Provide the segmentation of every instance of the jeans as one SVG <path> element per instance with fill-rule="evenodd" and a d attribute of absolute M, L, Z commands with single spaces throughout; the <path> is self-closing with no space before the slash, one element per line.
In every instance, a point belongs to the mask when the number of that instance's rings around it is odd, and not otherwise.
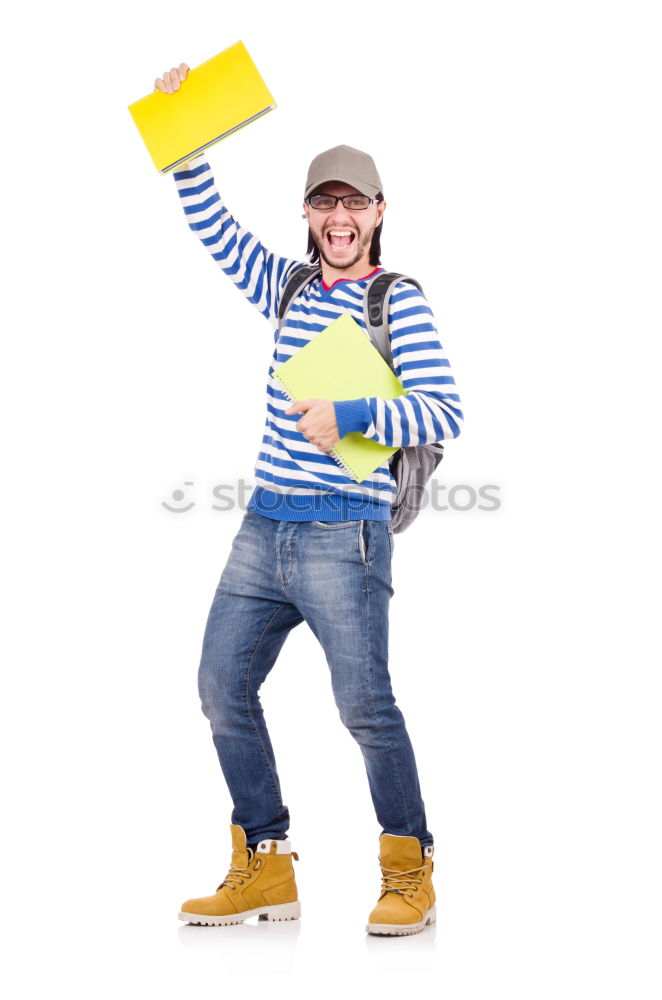
<path fill-rule="evenodd" d="M 393 534 L 390 522 L 365 519 L 335 522 L 274 520 L 248 509 L 235 536 L 208 615 L 198 675 L 202 711 L 210 723 L 213 741 L 234 806 L 231 822 L 244 828 L 249 843 L 267 838 L 286 839 L 291 816 L 283 800 L 274 754 L 258 693 L 291 630 L 305 620 L 323 648 L 330 671 L 332 691 L 342 721 L 361 748 L 374 809 L 383 833 L 417 837 L 423 846 L 434 842 L 427 827 L 414 754 L 402 714 L 395 702 L 388 669 L 388 609 L 393 590 L 391 584 Z"/>

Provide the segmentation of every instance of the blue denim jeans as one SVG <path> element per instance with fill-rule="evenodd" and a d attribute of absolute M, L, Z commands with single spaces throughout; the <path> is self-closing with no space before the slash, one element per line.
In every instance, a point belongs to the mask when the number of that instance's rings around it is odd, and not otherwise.
<path fill-rule="evenodd" d="M 414 754 L 401 711 L 395 702 L 388 669 L 388 626 L 393 538 L 390 522 L 364 519 L 337 522 L 276 520 L 249 510 L 244 516 L 219 582 L 207 620 L 198 677 L 203 714 L 210 720 L 213 741 L 234 806 L 231 822 L 242 826 L 250 843 L 266 838 L 287 838 L 290 816 L 284 804 L 274 755 L 258 693 L 291 630 L 305 620 L 322 646 L 330 672 L 332 690 L 340 718 L 359 745 L 364 759 L 371 797 L 382 832 L 417 837 L 423 846 L 434 842 L 428 830 Z"/>

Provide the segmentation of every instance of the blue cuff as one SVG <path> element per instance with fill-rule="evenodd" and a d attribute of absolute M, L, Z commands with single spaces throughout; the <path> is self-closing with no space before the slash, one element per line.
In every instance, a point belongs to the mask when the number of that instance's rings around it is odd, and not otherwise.
<path fill-rule="evenodd" d="M 334 401 L 334 406 L 339 435 L 341 439 L 348 433 L 353 431 L 366 432 L 372 421 L 372 415 L 368 404 L 365 398 L 342 401 Z"/>

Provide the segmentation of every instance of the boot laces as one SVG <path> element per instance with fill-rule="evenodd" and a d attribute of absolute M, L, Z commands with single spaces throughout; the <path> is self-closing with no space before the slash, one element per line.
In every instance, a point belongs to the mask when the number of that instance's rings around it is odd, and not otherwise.
<path fill-rule="evenodd" d="M 397 892 L 406 895 L 413 891 L 422 885 L 426 864 L 421 865 L 421 866 L 404 871 L 387 868 L 381 864 L 382 876 L 382 892 L 387 891 Z"/>
<path fill-rule="evenodd" d="M 250 878 L 252 874 L 250 870 L 252 861 L 254 857 L 254 851 L 249 847 L 247 847 L 248 857 L 248 864 L 244 867 L 239 867 L 231 864 L 228 873 L 222 883 L 218 886 L 216 891 L 220 890 L 222 886 L 227 885 L 232 889 L 236 889 L 235 882 L 239 884 Z"/>

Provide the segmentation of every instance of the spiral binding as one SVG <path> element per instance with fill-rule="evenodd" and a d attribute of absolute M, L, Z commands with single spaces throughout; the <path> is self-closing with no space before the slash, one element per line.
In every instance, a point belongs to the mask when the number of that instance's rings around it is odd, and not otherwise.
<path fill-rule="evenodd" d="M 201 68 L 224 53 L 240 45 L 246 48 L 242 40 L 239 40 L 200 63 L 194 67 L 189 69 L 186 80 L 190 74 Z M 153 94 L 159 92 L 159 88 L 155 87 L 151 93 L 137 100 L 132 104 L 138 104 L 151 98 Z M 250 58 L 250 54 L 246 51 Z"/>
<path fill-rule="evenodd" d="M 345 471 L 349 478 L 352 478 L 355 482 L 359 482 L 358 476 L 351 467 L 344 461 L 340 457 L 335 448 L 332 448 L 330 452 L 343 471 Z"/>
<path fill-rule="evenodd" d="M 349 478 L 352 478 L 356 483 L 360 482 L 358 476 L 354 471 L 340 456 L 335 447 L 330 450 L 330 453 L 337 463 Z M 290 402 L 294 402 L 294 398 L 282 377 L 274 371 L 272 378 L 277 379 L 283 387 L 283 391 Z"/>

